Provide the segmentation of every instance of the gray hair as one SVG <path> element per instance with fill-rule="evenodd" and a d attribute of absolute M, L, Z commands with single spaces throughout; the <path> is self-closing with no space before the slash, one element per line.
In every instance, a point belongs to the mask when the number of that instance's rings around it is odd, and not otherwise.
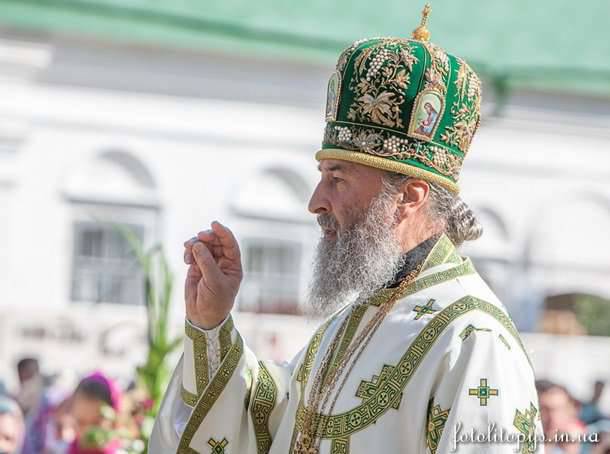
<path fill-rule="evenodd" d="M 435 183 L 428 182 L 430 189 L 428 207 L 430 217 L 432 222 L 436 223 L 441 231 L 445 233 L 456 246 L 459 246 L 466 241 L 473 241 L 479 238 L 483 233 L 483 228 L 476 218 L 473 212 L 463 200 L 456 194 L 452 193 L 443 187 Z M 402 186 L 413 177 L 391 172 L 386 172 L 384 176 L 384 189 L 396 193 L 402 190 Z"/>

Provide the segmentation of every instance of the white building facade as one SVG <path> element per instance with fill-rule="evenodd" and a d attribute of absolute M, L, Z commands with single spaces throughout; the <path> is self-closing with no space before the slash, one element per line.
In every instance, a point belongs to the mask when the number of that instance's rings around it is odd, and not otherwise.
<path fill-rule="evenodd" d="M 240 241 L 246 273 L 239 299 L 239 310 L 261 314 L 295 314 L 305 296 L 318 229 L 313 216 L 307 212 L 307 202 L 318 176 L 313 156 L 322 139 L 325 82 L 332 68 L 197 53 L 151 52 L 145 49 L 79 44 L 69 41 L 49 43 L 7 35 L 0 43 L 0 377 L 12 373 L 10 366 L 22 354 L 37 354 L 49 371 L 69 367 L 85 370 L 103 361 L 117 371 L 136 361 L 144 340 L 141 277 L 126 244 L 112 224 L 129 225 L 148 246 L 162 243 L 176 276 L 173 313 L 178 330 L 183 316 L 182 283 L 186 269 L 182 261 L 182 243 L 217 219 L 231 227 Z M 610 298 L 610 101 L 537 93 L 515 93 L 500 116 L 492 114 L 493 101 L 486 106 L 489 112 L 465 162 L 461 180 L 462 196 L 477 212 L 486 231 L 481 240 L 463 249 L 506 303 L 521 329 L 534 331 L 545 296 L 579 291 Z M 242 315 L 243 323 L 252 333 L 270 331 L 253 343 L 262 351 L 281 357 L 294 352 L 311 328 L 303 318 Z M 117 338 L 103 337 L 111 327 Z M 95 338 L 86 354 L 81 347 Z"/>

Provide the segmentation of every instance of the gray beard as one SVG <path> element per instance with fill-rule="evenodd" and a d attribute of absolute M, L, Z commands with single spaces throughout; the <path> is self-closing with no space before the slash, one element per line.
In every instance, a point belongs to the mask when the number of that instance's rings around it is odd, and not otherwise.
<path fill-rule="evenodd" d="M 318 220 L 321 226 L 332 227 L 337 233 L 336 239 L 321 238 L 317 247 L 308 299 L 309 306 L 317 316 L 325 316 L 357 298 L 364 299 L 393 281 L 396 275 L 404 263 L 404 253 L 394 232 L 394 219 L 392 195 L 383 190 L 373 201 L 363 216 L 351 226 L 342 231 L 337 230 L 336 220 L 330 215 L 319 215 Z"/>

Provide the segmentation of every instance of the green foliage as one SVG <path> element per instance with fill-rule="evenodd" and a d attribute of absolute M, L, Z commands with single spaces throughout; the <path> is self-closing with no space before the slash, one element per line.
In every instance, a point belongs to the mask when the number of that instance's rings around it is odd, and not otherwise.
<path fill-rule="evenodd" d="M 574 306 L 578 320 L 585 328 L 589 335 L 606 336 L 610 336 L 610 301 L 593 295 L 578 295 L 575 299 Z"/>
<path fill-rule="evenodd" d="M 152 427 L 152 423 L 157 413 L 171 373 L 170 366 L 168 360 L 171 354 L 181 345 L 182 336 L 171 337 L 170 330 L 170 306 L 174 280 L 174 276 L 170 269 L 165 255 L 161 246 L 157 245 L 145 250 L 141 240 L 132 230 L 123 226 L 116 226 L 128 243 L 142 270 L 144 279 L 144 292 L 147 315 L 147 337 L 148 351 L 145 363 L 137 368 L 138 384 L 146 390 L 153 404 L 143 421 L 141 430 L 144 441 L 149 438 Z"/>

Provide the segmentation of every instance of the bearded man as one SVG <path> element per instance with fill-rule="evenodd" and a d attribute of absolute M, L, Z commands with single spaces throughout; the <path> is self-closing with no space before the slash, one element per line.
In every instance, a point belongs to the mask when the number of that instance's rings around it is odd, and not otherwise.
<path fill-rule="evenodd" d="M 186 335 L 183 357 L 175 372 L 160 411 L 150 443 L 150 453 L 331 454 L 487 452 L 534 452 L 541 431 L 532 369 L 517 332 L 503 305 L 478 275 L 469 259 L 460 256 L 455 247 L 481 236 L 481 227 L 458 195 L 457 173 L 479 123 L 480 81 L 469 65 L 429 42 L 426 7 L 423 20 L 412 39 L 380 38 L 358 41 L 343 52 L 329 83 L 326 114 L 327 126 L 322 148 L 317 155 L 321 177 L 308 205 L 322 228 L 309 299 L 316 313 L 330 315 L 299 354 L 287 365 L 261 361 L 246 347 L 230 316 L 243 274 L 238 243 L 228 228 L 216 222 L 185 244 L 185 261 L 189 266 L 186 282 Z M 416 131 L 429 103 L 439 112 L 427 136 Z"/>

